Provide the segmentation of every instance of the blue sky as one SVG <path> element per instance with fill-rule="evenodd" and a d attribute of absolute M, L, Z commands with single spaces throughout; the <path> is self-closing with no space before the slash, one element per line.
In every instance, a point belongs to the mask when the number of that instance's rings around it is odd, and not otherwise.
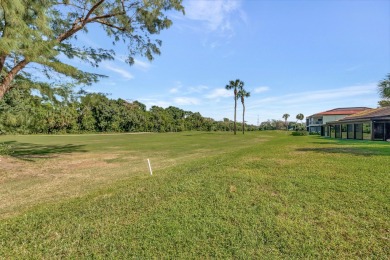
<path fill-rule="evenodd" d="M 270 119 L 281 119 L 284 113 L 290 114 L 293 121 L 298 113 L 302 113 L 306 116 L 322 111 L 338 107 L 361 106 L 376 107 L 379 99 L 377 92 L 377 83 L 390 72 L 390 0 L 325 0 L 285 0 L 184 0 L 186 15 L 172 13 L 173 26 L 158 36 L 163 42 L 160 55 L 151 63 L 142 57 L 137 57 L 135 64 L 131 67 L 123 62 L 127 51 L 121 46 L 115 46 L 116 56 L 115 61 L 105 61 L 94 72 L 110 76 L 89 87 L 88 91 L 111 93 L 111 98 L 119 98 L 140 101 L 149 107 L 156 105 L 164 107 L 175 106 L 185 110 L 200 112 L 203 116 L 221 120 L 225 117 L 233 120 L 234 106 L 233 92 L 223 89 L 230 80 L 240 79 L 245 82 L 245 88 L 251 92 L 251 97 L 246 100 L 246 120 L 252 124 Z M 97 47 L 110 48 L 109 41 L 105 41 L 102 32 L 91 30 L 89 34 L 79 35 L 78 39 L 83 43 Z M 239 102 L 237 120 L 241 120 L 242 107 Z"/>

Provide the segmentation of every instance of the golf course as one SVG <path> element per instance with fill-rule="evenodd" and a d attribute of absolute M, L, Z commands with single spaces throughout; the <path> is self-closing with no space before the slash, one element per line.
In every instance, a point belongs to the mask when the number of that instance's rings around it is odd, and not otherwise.
<path fill-rule="evenodd" d="M 145 259 L 156 258 L 229 258 L 248 259 L 252 258 L 271 259 L 279 258 L 300 259 L 304 258 L 347 259 L 389 259 L 390 252 L 390 144 L 386 142 L 326 139 L 315 135 L 293 136 L 287 131 L 256 131 L 234 136 L 231 132 L 215 132 L 187 131 L 178 133 L 105 134 L 67 135 L 9 135 L 0 137 L 0 259 L 112 258 L 117 259 L 141 258 Z M 149 158 L 152 174 L 148 165 Z"/>

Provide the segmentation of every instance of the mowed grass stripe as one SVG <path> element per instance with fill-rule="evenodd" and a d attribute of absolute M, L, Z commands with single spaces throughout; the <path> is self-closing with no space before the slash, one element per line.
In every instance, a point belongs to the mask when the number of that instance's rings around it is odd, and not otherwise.
<path fill-rule="evenodd" d="M 9 143 L 14 151 L 10 157 L 3 157 L 0 166 L 0 219 L 15 215 L 37 204 L 51 202 L 55 203 L 67 198 L 82 196 L 92 191 L 119 181 L 145 176 L 149 173 L 146 159 L 150 158 L 153 168 L 157 172 L 162 169 L 207 156 L 224 153 L 250 145 L 256 142 L 263 142 L 271 137 L 249 135 L 239 139 L 235 138 L 229 133 L 217 133 L 187 132 L 175 134 L 117 135 L 55 136 L 0 136 L 0 142 Z"/>
<path fill-rule="evenodd" d="M 227 150 L 223 153 L 191 160 L 172 167 L 162 169 L 152 177 L 133 178 L 93 192 L 85 196 L 55 205 L 42 206 L 22 216 L 7 219 L 1 224 L 0 237 L 2 242 L 1 255 L 6 258 L 12 256 L 40 258 L 67 257 L 104 257 L 121 258 L 125 257 L 160 258 L 234 258 L 301 258 L 305 257 L 342 258 L 387 258 L 389 254 L 389 179 L 388 166 L 385 162 L 389 159 L 389 147 L 384 143 L 360 142 L 340 142 L 312 137 L 293 137 L 280 133 L 266 133 L 274 136 L 267 142 L 258 142 L 248 146 Z"/>

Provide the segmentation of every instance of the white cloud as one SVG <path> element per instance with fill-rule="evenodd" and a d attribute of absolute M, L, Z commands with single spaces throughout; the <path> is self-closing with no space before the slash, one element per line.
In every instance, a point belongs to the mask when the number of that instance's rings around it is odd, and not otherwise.
<path fill-rule="evenodd" d="M 232 30 L 231 19 L 231 15 L 234 13 L 239 13 L 239 16 L 242 20 L 245 16 L 242 10 L 240 9 L 241 1 L 237 0 L 193 0 L 185 3 L 186 16 L 185 17 L 189 19 L 203 22 L 206 26 L 209 31 L 214 31 L 218 30 L 223 31 L 228 31 Z"/>
<path fill-rule="evenodd" d="M 168 102 L 162 100 L 145 98 L 146 99 L 139 99 L 140 102 L 146 105 L 149 110 L 152 106 L 157 106 L 165 108 L 169 107 L 171 104 Z"/>
<path fill-rule="evenodd" d="M 169 93 L 173 94 L 178 93 L 178 92 L 180 88 L 178 87 L 173 87 L 175 88 L 171 88 L 169 91 Z"/>
<path fill-rule="evenodd" d="M 134 67 L 141 70 L 145 71 L 151 68 L 151 63 L 143 61 L 136 59 L 134 59 Z M 127 56 L 125 55 L 119 55 L 115 56 L 115 58 L 116 60 L 122 62 L 122 63 L 126 63 L 127 66 L 129 66 L 126 62 Z"/>
<path fill-rule="evenodd" d="M 169 92 L 169 93 L 173 94 L 178 93 L 181 88 L 183 87 L 181 81 L 175 81 L 175 84 L 176 86 L 170 89 Z"/>
<path fill-rule="evenodd" d="M 179 80 L 177 83 L 176 81 L 176 86 L 170 89 L 169 92 L 170 93 L 172 94 L 176 94 L 180 92 L 180 90 L 182 90 L 181 92 L 184 96 L 185 95 L 196 93 L 201 93 L 205 90 L 209 88 L 208 86 L 202 85 L 197 86 L 193 87 L 187 87 L 183 89 L 183 86 L 181 82 Z"/>
<path fill-rule="evenodd" d="M 174 99 L 174 102 L 179 105 L 197 105 L 201 102 L 196 98 L 184 97 L 178 97 Z"/>
<path fill-rule="evenodd" d="M 151 66 L 151 64 L 147 62 L 142 61 L 137 59 L 134 59 L 134 66 L 142 70 L 148 70 Z"/>
<path fill-rule="evenodd" d="M 351 86 L 337 89 L 333 89 L 323 90 L 317 91 L 305 92 L 298 94 L 293 94 L 286 96 L 284 103 L 288 104 L 290 103 L 295 104 L 293 103 L 321 101 L 327 100 L 344 99 L 351 97 L 360 96 L 369 94 L 376 93 L 376 87 L 377 89 L 376 83 L 369 83 L 371 84 Z"/>
<path fill-rule="evenodd" d="M 129 80 L 134 78 L 134 77 L 131 73 L 126 70 L 113 65 L 109 63 L 104 63 L 103 66 L 104 68 L 117 73 L 123 77 L 124 78 Z"/>
<path fill-rule="evenodd" d="M 370 84 L 350 86 L 336 89 L 332 89 L 312 91 L 290 94 L 285 95 L 276 97 L 269 97 L 262 99 L 257 100 L 253 102 L 252 108 L 267 106 L 271 105 L 284 107 L 289 106 L 300 106 L 304 105 L 319 106 L 320 103 L 325 103 L 338 104 L 337 106 L 344 107 L 352 106 L 350 100 L 360 96 L 375 95 L 377 87 L 375 82 Z M 332 107 L 328 108 L 331 109 Z"/>
<path fill-rule="evenodd" d="M 228 97 L 232 97 L 233 96 L 233 92 L 231 91 L 229 91 L 223 88 L 217 88 L 219 89 L 215 89 L 211 92 L 205 96 L 206 98 L 211 99 L 217 99 L 222 97 L 224 98 Z"/>
<path fill-rule="evenodd" d="M 193 93 L 200 93 L 204 90 L 208 89 L 208 86 L 202 85 L 198 85 L 200 86 L 193 87 L 189 87 L 188 90 L 188 94 Z"/>
<path fill-rule="evenodd" d="M 254 93 L 260 93 L 265 92 L 269 90 L 269 87 L 267 86 L 260 86 L 262 87 L 258 87 L 253 90 Z"/>

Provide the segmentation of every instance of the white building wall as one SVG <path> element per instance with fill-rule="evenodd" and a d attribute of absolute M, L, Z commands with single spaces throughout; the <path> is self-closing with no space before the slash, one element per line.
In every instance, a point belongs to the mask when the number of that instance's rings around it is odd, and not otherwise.
<path fill-rule="evenodd" d="M 340 119 L 344 118 L 349 115 L 324 115 L 323 118 L 323 124 L 326 124 L 327 122 L 336 121 Z"/>

